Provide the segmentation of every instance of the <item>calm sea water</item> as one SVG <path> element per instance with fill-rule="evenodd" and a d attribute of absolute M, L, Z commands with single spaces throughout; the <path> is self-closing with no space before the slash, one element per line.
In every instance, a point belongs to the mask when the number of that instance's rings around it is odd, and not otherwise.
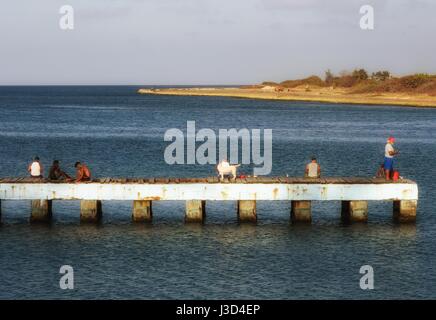
<path fill-rule="evenodd" d="M 388 202 L 369 203 L 369 223 L 345 226 L 340 223 L 340 202 L 318 202 L 314 204 L 312 226 L 294 226 L 289 223 L 290 204 L 286 202 L 259 202 L 257 225 L 238 225 L 235 202 L 208 202 L 206 225 L 184 225 L 184 202 L 155 202 L 153 225 L 139 225 L 130 223 L 131 202 L 103 202 L 104 219 L 101 225 L 79 225 L 79 202 L 55 202 L 53 225 L 29 225 L 28 220 L 30 206 L 28 201 L 3 201 L 0 231 L 0 299 L 78 298 L 86 299 L 125 298 L 166 299 L 238 299 L 377 298 L 436 298 L 436 212 L 435 207 L 436 109 L 393 107 L 336 105 L 315 103 L 260 101 L 211 97 L 140 96 L 135 93 L 137 87 L 0 87 L 0 176 L 26 176 L 26 167 L 32 156 L 39 155 L 46 167 L 58 158 L 71 174 L 75 160 L 87 162 L 95 177 L 115 176 L 211 176 L 214 166 L 167 165 L 162 156 L 167 143 L 162 140 L 167 128 L 185 128 L 187 120 L 195 120 L 198 128 L 269 128 L 273 129 L 273 175 L 302 175 L 306 161 L 313 154 L 318 156 L 325 176 L 373 176 L 382 159 L 385 140 L 391 134 L 395 136 L 401 153 L 396 162 L 402 175 L 418 181 L 420 196 L 417 224 L 411 225 L 392 224 L 392 204 Z M 73 266 L 75 273 L 75 290 L 59 290 L 59 267 L 66 264 Z M 370 264 L 375 271 L 375 290 L 365 292 L 359 288 L 360 266 Z M 242 172 L 251 173 L 250 167 L 244 166 Z"/>

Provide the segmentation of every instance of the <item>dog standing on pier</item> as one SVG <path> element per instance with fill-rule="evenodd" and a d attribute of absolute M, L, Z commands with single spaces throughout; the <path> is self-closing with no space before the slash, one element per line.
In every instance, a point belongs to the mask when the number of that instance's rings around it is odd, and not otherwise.
<path fill-rule="evenodd" d="M 222 180 L 224 179 L 224 175 L 228 175 L 230 174 L 232 175 L 232 179 L 235 180 L 236 179 L 236 175 L 237 169 L 240 165 L 230 165 L 230 163 L 225 159 L 224 159 L 217 165 L 217 169 L 219 176 L 220 174 L 220 180 Z"/>

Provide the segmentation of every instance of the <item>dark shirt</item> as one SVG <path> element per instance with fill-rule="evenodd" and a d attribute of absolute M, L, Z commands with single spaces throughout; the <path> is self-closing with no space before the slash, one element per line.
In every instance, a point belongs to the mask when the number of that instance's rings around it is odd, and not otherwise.
<path fill-rule="evenodd" d="M 52 166 L 51 168 L 50 166 L 49 174 L 48 178 L 51 180 L 58 180 L 64 178 L 71 178 L 64 172 L 63 172 L 59 166 Z"/>

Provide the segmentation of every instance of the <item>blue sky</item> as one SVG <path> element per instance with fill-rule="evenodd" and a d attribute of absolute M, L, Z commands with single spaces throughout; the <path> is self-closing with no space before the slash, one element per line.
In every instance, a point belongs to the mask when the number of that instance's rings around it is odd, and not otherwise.
<path fill-rule="evenodd" d="M 335 73 L 360 67 L 370 70 L 387 69 L 398 75 L 419 72 L 436 73 L 436 40 L 436 0 L 328 0 L 152 0 L 23 0 L 19 1 L 5 0 L 0 6 L 0 85 L 31 84 L 235 84 L 257 83 L 266 80 L 279 81 L 316 74 L 321 76 L 328 67 Z M 75 9 L 75 30 L 66 31 L 59 28 L 59 8 L 67 3 Z M 365 4 L 373 5 L 375 12 L 375 30 L 361 31 L 359 7 Z"/>

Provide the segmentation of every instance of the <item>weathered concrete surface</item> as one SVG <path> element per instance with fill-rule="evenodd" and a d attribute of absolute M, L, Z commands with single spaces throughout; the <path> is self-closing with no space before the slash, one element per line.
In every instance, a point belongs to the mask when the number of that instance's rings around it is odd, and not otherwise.
<path fill-rule="evenodd" d="M 185 222 L 189 223 L 192 222 L 203 223 L 205 218 L 205 206 L 206 202 L 202 200 L 187 200 L 186 203 Z"/>
<path fill-rule="evenodd" d="M 291 204 L 291 222 L 294 223 L 311 223 L 312 219 L 311 210 L 311 201 L 292 201 Z"/>
<path fill-rule="evenodd" d="M 101 220 L 102 216 L 102 206 L 101 201 L 97 200 L 83 200 L 81 201 L 80 214 L 80 221 L 83 222 L 98 222 Z"/>
<path fill-rule="evenodd" d="M 204 221 L 205 205 L 206 200 L 219 201 L 232 200 L 241 201 L 278 200 L 295 201 L 290 217 L 295 221 L 311 221 L 310 201 L 348 201 L 343 210 L 350 219 L 356 221 L 366 220 L 367 212 L 367 207 L 359 207 L 359 201 L 378 200 L 387 200 L 394 201 L 394 218 L 400 221 L 414 221 L 416 216 L 416 202 L 418 198 L 418 188 L 416 183 L 406 179 L 396 182 L 387 182 L 382 179 L 339 177 L 334 177 L 318 179 L 308 179 L 292 177 L 248 177 L 244 179 L 239 178 L 234 182 L 219 182 L 216 177 L 208 178 L 161 178 L 139 179 L 119 179 L 107 178 L 85 183 L 53 183 L 49 181 L 28 181 L 24 178 L 0 178 L 0 200 L 82 200 L 81 209 L 81 221 L 98 221 L 101 217 L 101 200 L 117 200 L 138 201 L 133 210 L 133 220 L 150 220 L 152 215 L 151 209 L 140 205 L 141 201 L 173 200 L 186 200 L 186 221 Z M 256 217 L 255 209 L 247 207 L 246 212 L 240 215 L 241 220 L 245 219 L 253 221 Z"/>
<path fill-rule="evenodd" d="M 52 215 L 52 201 L 50 200 L 32 200 L 31 203 L 31 210 L 30 221 L 33 222 L 47 222 L 51 221 Z"/>
<path fill-rule="evenodd" d="M 256 222 L 257 220 L 256 207 L 256 201 L 254 200 L 239 200 L 238 203 L 237 207 L 238 221 L 241 222 Z"/>
<path fill-rule="evenodd" d="M 394 201 L 393 204 L 393 216 L 395 221 L 402 223 L 415 222 L 416 220 L 417 204 L 417 200 L 404 200 L 400 201 Z"/>
<path fill-rule="evenodd" d="M 151 222 L 152 220 L 152 201 L 144 200 L 135 200 L 134 202 L 133 200 L 133 205 L 132 220 L 135 222 Z"/>
<path fill-rule="evenodd" d="M 385 183 L 373 184 L 369 183 L 363 184 L 337 183 L 333 184 L 319 183 L 305 183 L 302 178 L 300 183 L 199 183 L 158 183 L 154 184 L 124 183 L 85 183 L 81 184 L 69 183 L 6 183 L 0 182 L 0 199 L 9 200 L 37 200 L 41 199 L 54 200 L 196 200 L 325 200 L 418 200 L 418 189 L 416 183 Z"/>
<path fill-rule="evenodd" d="M 367 222 L 368 218 L 368 202 L 366 201 L 342 201 L 341 208 L 341 217 L 342 221 L 349 223 L 354 222 Z"/>

